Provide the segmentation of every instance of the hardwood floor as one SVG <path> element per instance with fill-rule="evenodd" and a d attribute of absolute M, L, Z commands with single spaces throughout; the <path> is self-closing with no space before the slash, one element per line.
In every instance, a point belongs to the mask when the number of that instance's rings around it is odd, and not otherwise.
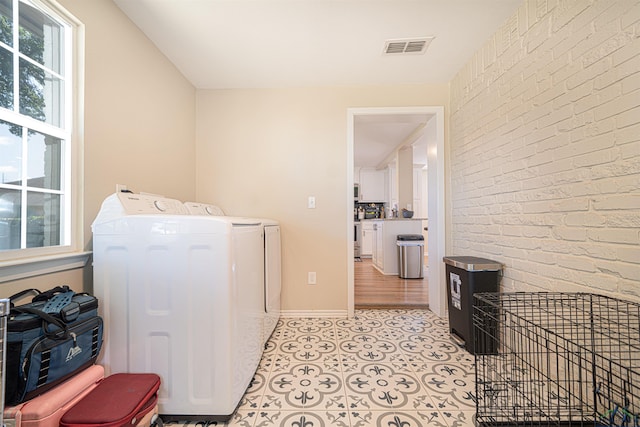
<path fill-rule="evenodd" d="M 362 258 L 362 262 L 354 262 L 354 300 L 356 308 L 395 308 L 399 307 L 420 308 L 428 307 L 428 285 L 426 274 L 424 279 L 401 279 L 396 275 L 384 275 L 374 268 L 370 258 Z"/>

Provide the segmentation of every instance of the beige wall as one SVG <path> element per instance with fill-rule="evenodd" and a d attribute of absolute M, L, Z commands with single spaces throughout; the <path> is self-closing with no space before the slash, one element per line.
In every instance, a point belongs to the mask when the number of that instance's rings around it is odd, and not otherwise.
<path fill-rule="evenodd" d="M 85 249 L 91 250 L 91 225 L 105 197 L 115 191 L 115 183 L 126 184 L 136 191 L 154 192 L 181 199 L 192 199 L 195 195 L 195 175 L 193 166 L 195 162 L 195 90 L 177 70 L 110 0 L 60 0 L 61 4 L 85 25 L 85 96 L 84 145 L 84 235 Z M 66 282 L 78 289 L 91 286 L 90 267 L 87 271 L 65 272 L 1 285 L 1 295 L 10 295 L 15 288 L 34 287 L 42 289 Z"/>
<path fill-rule="evenodd" d="M 91 269 L 72 269 L 47 275 L 30 277 L 24 279 L 7 282 L 0 284 L 0 298 L 7 298 L 25 289 L 37 289 L 44 291 L 59 285 L 69 285 L 71 289 L 77 292 L 86 291 L 83 284 L 89 279 L 85 276 Z M 28 302 L 32 295 L 20 302 Z"/>
<path fill-rule="evenodd" d="M 198 201 L 219 204 L 227 214 L 272 218 L 281 221 L 283 252 L 283 310 L 347 310 L 347 240 L 351 235 L 347 236 L 347 109 L 351 107 L 382 107 L 448 105 L 448 85 L 434 86 L 407 86 L 388 87 L 271 89 L 267 90 L 202 90 L 197 94 L 196 185 Z M 317 272 L 317 286 L 306 285 L 309 271 Z M 316 209 L 307 209 L 307 196 L 316 196 Z"/>
<path fill-rule="evenodd" d="M 636 0 L 598 0 L 591 2 L 546 2 L 527 0 L 521 7 L 456 76 L 451 85 L 450 163 L 453 255 L 481 255 L 506 264 L 502 286 L 507 291 L 578 291 L 603 293 L 628 298 L 640 299 L 640 75 L 640 6 Z"/>
<path fill-rule="evenodd" d="M 126 184 L 134 190 L 162 194 L 166 196 L 184 199 L 192 198 L 195 192 L 194 155 L 195 123 L 195 89 L 150 41 L 120 10 L 111 0 L 62 0 L 62 4 L 86 26 L 85 69 L 85 195 L 85 241 L 91 237 L 90 226 L 104 198 L 115 191 L 115 184 Z"/>

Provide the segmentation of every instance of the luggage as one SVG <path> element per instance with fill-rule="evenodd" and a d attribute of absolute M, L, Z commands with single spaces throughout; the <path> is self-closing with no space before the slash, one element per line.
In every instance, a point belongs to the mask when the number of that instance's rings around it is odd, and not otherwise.
<path fill-rule="evenodd" d="M 103 338 L 103 323 L 97 312 L 98 302 L 95 297 L 84 293 L 76 294 L 65 285 L 43 292 L 33 289 L 26 290 L 11 297 L 11 311 L 8 319 L 7 326 L 5 404 L 14 405 L 33 398 L 94 364 L 101 348 Z M 14 302 L 31 292 L 37 293 L 31 303 L 15 306 Z"/>
<path fill-rule="evenodd" d="M 62 415 L 78 401 L 98 385 L 104 377 L 104 370 L 102 366 L 94 365 L 39 396 L 15 406 L 5 407 L 4 412 L 4 421 L 7 426 L 20 427 L 58 427 Z"/>
<path fill-rule="evenodd" d="M 135 426 L 144 427 L 157 423 L 162 426 L 161 420 L 157 417 L 158 407 L 158 392 L 160 385 L 160 378 L 157 374 L 135 373 L 119 373 L 107 377 L 93 390 L 71 408 L 60 420 L 60 427 L 130 427 Z"/>

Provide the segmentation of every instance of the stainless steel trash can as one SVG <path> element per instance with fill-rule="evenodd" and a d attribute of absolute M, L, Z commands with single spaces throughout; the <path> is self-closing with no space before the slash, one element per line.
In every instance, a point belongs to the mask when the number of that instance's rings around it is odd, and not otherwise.
<path fill-rule="evenodd" d="M 399 277 L 408 279 L 417 278 L 423 278 L 424 248 L 424 237 L 420 234 L 405 234 L 397 236 L 398 258 L 398 267 Z"/>

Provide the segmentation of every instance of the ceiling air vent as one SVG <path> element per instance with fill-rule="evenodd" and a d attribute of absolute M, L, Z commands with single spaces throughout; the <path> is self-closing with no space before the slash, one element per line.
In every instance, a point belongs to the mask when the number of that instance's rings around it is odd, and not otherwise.
<path fill-rule="evenodd" d="M 384 55 L 410 54 L 423 54 L 434 37 L 422 37 L 424 38 L 404 39 L 386 40 L 384 48 Z"/>

